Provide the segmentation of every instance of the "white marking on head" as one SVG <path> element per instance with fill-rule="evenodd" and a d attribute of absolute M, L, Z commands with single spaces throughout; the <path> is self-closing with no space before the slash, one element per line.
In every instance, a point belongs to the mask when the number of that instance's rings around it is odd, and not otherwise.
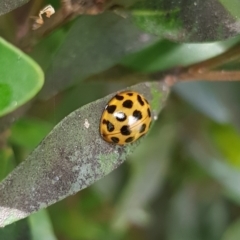
<path fill-rule="evenodd" d="M 113 116 L 119 119 L 124 119 L 125 115 L 123 112 L 116 112 L 112 115 L 115 115 Z"/>

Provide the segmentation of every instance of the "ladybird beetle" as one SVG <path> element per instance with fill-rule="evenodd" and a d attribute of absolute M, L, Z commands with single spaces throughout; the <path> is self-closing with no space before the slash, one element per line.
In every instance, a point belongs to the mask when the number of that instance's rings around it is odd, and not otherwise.
<path fill-rule="evenodd" d="M 117 94 L 109 101 L 104 110 L 101 118 L 100 127 L 100 133 L 103 139 L 108 142 L 117 144 L 122 145 L 133 142 L 141 137 L 146 134 L 149 129 L 151 122 L 151 113 L 150 106 L 147 100 L 140 94 L 136 92 L 132 91 L 126 91 Z"/>

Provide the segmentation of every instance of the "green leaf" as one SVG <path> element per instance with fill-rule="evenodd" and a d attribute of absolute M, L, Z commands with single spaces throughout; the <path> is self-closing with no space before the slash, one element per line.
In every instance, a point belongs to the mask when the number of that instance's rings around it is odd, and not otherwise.
<path fill-rule="evenodd" d="M 29 225 L 27 219 L 23 219 L 15 224 L 10 225 L 4 228 L 0 228 L 0 239 L 3 240 L 17 240 L 21 239 L 28 240 L 32 240 L 31 234 L 30 232 Z"/>
<path fill-rule="evenodd" d="M 13 10 L 28 2 L 30 0 L 1 0 L 0 3 L 0 16 Z"/>
<path fill-rule="evenodd" d="M 49 133 L 51 129 L 51 125 L 43 121 L 42 121 L 35 119 L 26 118 L 22 118 L 14 124 L 11 129 L 11 131 L 10 142 L 18 145 L 24 148 L 30 149 L 31 150 L 35 148 L 45 136 Z"/>
<path fill-rule="evenodd" d="M 144 72 L 151 72 L 163 70 L 178 66 L 185 66 L 202 61 L 220 54 L 224 52 L 229 48 L 239 42 L 240 36 L 227 40 L 219 42 L 198 44 L 194 43 L 184 44 L 174 43 L 167 40 L 162 40 L 151 46 L 143 50 L 129 55 L 122 59 L 121 64 L 125 65 L 124 66 Z"/>
<path fill-rule="evenodd" d="M 73 112 L 59 123 L 24 162 L 13 171 L 0 185 L 0 226 L 4 226 L 27 216 L 30 214 L 48 206 L 87 187 L 112 171 L 125 161 L 127 156 L 132 153 L 139 143 L 139 140 L 135 143 L 124 146 L 120 146 L 107 143 L 100 137 L 99 130 L 99 122 L 105 106 L 113 95 L 113 94 L 89 104 Z M 151 105 L 153 114 L 153 119 L 155 119 L 161 110 L 166 100 L 169 90 L 167 86 L 161 82 L 146 82 L 131 87 L 130 89 L 137 91 L 144 95 L 149 101 Z"/>
<path fill-rule="evenodd" d="M 46 98 L 70 86 L 91 76 L 91 75 L 99 73 L 115 65 L 125 56 L 129 54 L 140 50 L 150 45 L 158 40 L 159 38 L 141 31 L 132 23 L 130 18 L 124 18 L 109 12 L 95 16 L 84 16 L 80 17 L 75 21 L 57 49 L 54 46 L 55 52 L 50 54 L 49 54 L 52 60 L 46 72 L 46 83 L 41 93 L 41 97 Z M 49 58 L 46 54 L 42 59 Z"/>
<path fill-rule="evenodd" d="M 32 240 L 57 240 L 57 239 L 54 234 L 50 219 L 46 210 L 42 210 L 37 213 L 30 216 L 29 219 L 29 223 L 32 235 Z"/>
<path fill-rule="evenodd" d="M 221 40 L 238 35 L 240 31 L 238 24 L 239 20 L 239 11 L 237 15 L 239 4 L 238 0 L 210 0 L 206 1 L 198 0 L 193 1 L 191 0 L 161 0 L 157 1 L 153 0 L 142 0 L 133 8 L 132 13 L 135 19 L 135 23 L 145 31 L 160 36 L 160 37 L 182 42 L 205 42 Z"/>
<path fill-rule="evenodd" d="M 223 5 L 226 10 L 228 10 L 231 15 L 236 17 L 236 18 L 240 19 L 240 14 L 239 10 L 240 6 L 240 2 L 237 0 L 219 0 L 219 2 Z"/>
<path fill-rule="evenodd" d="M 0 77 L 0 117 L 9 113 L 20 107 L 34 97 L 42 87 L 44 78 L 43 73 L 39 66 L 30 58 L 22 52 L 4 40 L 0 38 Z"/>

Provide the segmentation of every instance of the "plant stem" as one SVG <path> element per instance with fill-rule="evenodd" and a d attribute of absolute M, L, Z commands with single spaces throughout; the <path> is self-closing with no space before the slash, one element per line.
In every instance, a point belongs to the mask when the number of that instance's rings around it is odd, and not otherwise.
<path fill-rule="evenodd" d="M 86 1 L 76 0 L 61 0 L 62 5 L 60 9 L 55 12 L 50 19 L 44 20 L 44 24 L 39 28 L 33 31 L 29 31 L 27 35 L 22 38 L 18 45 L 22 50 L 28 51 L 43 37 L 47 35 L 54 30 L 60 26 L 61 26 L 70 20 L 80 15 L 96 15 L 102 13 L 114 5 L 112 5 L 111 0 L 90 0 Z"/>
<path fill-rule="evenodd" d="M 208 72 L 184 72 L 180 73 L 177 77 L 179 82 L 180 81 L 189 81 L 196 80 L 215 81 L 240 81 L 240 71 L 210 71 Z"/>
<path fill-rule="evenodd" d="M 209 81 L 240 81 L 240 71 L 235 71 L 215 70 L 211 70 L 211 69 L 219 67 L 227 63 L 231 62 L 240 58 L 240 42 L 225 52 L 215 57 L 190 65 L 186 67 L 178 68 L 173 69 L 165 73 L 164 81 L 170 86 L 178 82 L 187 81 L 194 81 L 198 80 Z M 153 78 L 161 79 L 161 76 L 163 76 L 163 73 L 157 73 L 153 75 Z"/>

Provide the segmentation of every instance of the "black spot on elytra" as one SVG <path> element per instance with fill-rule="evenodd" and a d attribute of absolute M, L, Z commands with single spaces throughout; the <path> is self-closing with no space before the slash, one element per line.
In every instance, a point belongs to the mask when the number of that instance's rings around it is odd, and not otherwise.
<path fill-rule="evenodd" d="M 114 125 L 109 121 L 104 119 L 102 123 L 107 125 L 107 130 L 110 132 L 114 131 Z"/>
<path fill-rule="evenodd" d="M 149 108 L 147 110 L 149 118 L 151 117 L 151 112 Z"/>
<path fill-rule="evenodd" d="M 124 141 L 127 143 L 132 142 L 134 139 L 134 137 L 129 137 Z"/>
<path fill-rule="evenodd" d="M 144 101 L 142 99 L 140 95 L 137 95 L 137 99 L 140 105 L 143 106 L 144 105 Z"/>
<path fill-rule="evenodd" d="M 116 119 L 120 122 L 121 122 L 125 121 L 127 117 L 125 113 L 121 112 L 119 112 L 120 114 L 116 116 Z M 120 116 L 121 116 L 121 117 L 120 118 Z"/>
<path fill-rule="evenodd" d="M 133 93 L 127 93 L 128 96 L 133 96 Z"/>
<path fill-rule="evenodd" d="M 108 105 L 106 109 L 109 114 L 111 114 L 115 111 L 117 106 L 115 105 Z"/>
<path fill-rule="evenodd" d="M 130 130 L 128 125 L 124 125 L 120 130 L 122 135 L 126 135 L 126 136 L 131 134 L 131 130 Z"/>
<path fill-rule="evenodd" d="M 120 101 L 124 99 L 124 97 L 119 95 L 116 95 L 115 98 Z"/>
<path fill-rule="evenodd" d="M 123 107 L 131 109 L 129 108 L 132 108 L 133 104 L 134 103 L 130 100 L 125 100 L 122 105 Z"/>
<path fill-rule="evenodd" d="M 146 124 L 142 124 L 142 125 L 139 130 L 139 133 L 143 133 L 144 132 L 146 128 Z"/>
<path fill-rule="evenodd" d="M 140 120 L 142 118 L 142 114 L 141 111 L 137 110 L 136 109 L 133 113 L 133 115 L 136 119 Z"/>
<path fill-rule="evenodd" d="M 115 137 L 111 137 L 112 142 L 117 143 L 119 142 L 119 138 Z"/>

